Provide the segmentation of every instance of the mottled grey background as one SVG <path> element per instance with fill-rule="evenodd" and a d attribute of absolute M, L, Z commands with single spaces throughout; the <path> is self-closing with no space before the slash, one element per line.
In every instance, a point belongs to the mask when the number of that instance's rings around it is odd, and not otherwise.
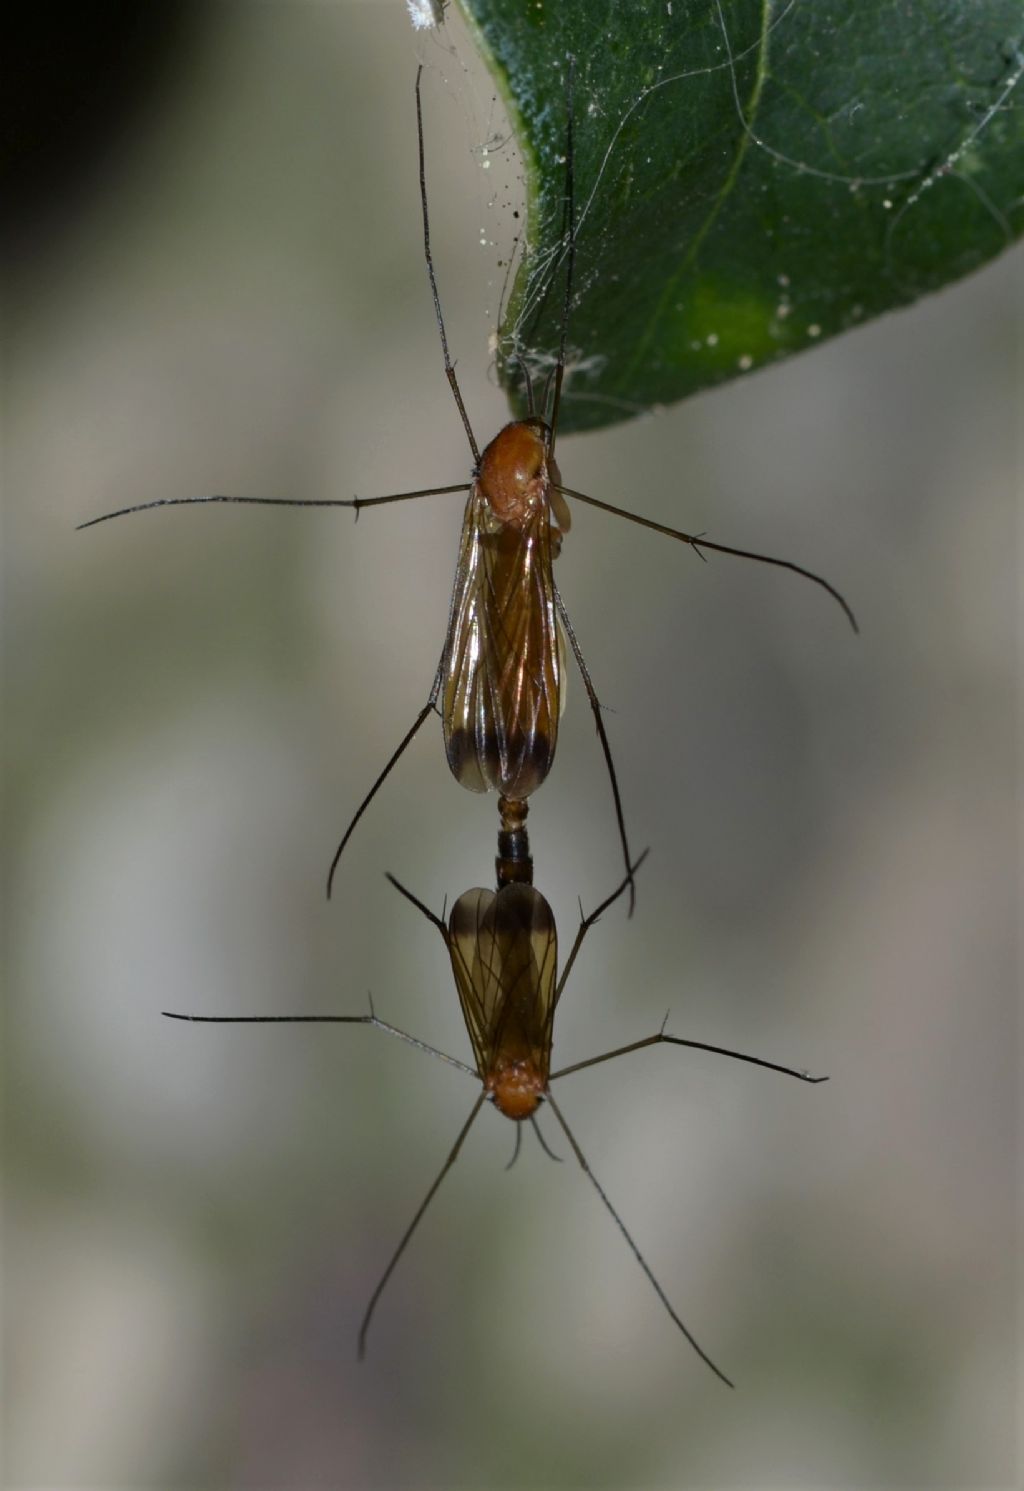
<path fill-rule="evenodd" d="M 657 1049 L 564 1082 L 560 1099 L 585 1151 L 683 1317 L 739 1384 L 733 1395 L 712 1379 L 671 1326 L 577 1168 L 549 1164 L 529 1135 L 511 1174 L 512 1129 L 487 1111 L 381 1303 L 365 1366 L 355 1364 L 355 1332 L 371 1288 L 469 1108 L 472 1086 L 452 1071 L 363 1029 L 218 1030 L 162 1022 L 159 1010 L 362 1012 L 370 988 L 382 1015 L 462 1057 L 468 1048 L 439 940 L 382 878 L 390 868 L 434 906 L 491 875 L 495 803 L 460 792 L 443 767 L 439 727 L 431 723 L 359 829 L 328 906 L 323 873 L 350 812 L 426 696 L 442 635 L 462 499 L 444 498 L 363 515 L 216 509 L 154 513 L 77 535 L 75 523 L 132 500 L 212 491 L 343 497 L 464 479 L 467 450 L 443 380 L 420 248 L 412 93 L 417 50 L 401 5 L 227 3 L 207 8 L 158 101 L 125 128 L 90 188 L 69 196 L 11 270 L 5 485 L 8 928 L 5 1477 L 11 1487 L 1007 1486 L 1015 1482 L 1016 933 L 1015 596 L 1018 576 L 1020 252 L 911 311 L 651 420 L 562 444 L 566 481 L 645 514 L 818 567 L 848 593 L 864 624 L 857 642 L 823 596 L 792 578 L 688 551 L 580 508 L 558 574 L 607 715 L 634 844 L 652 846 L 632 923 L 618 907 L 590 937 L 559 1012 L 556 1055 L 564 1063 L 651 1032 L 670 1008 L 671 1030 L 832 1073 L 817 1090 L 701 1054 Z M 508 196 L 472 151 L 493 128 L 489 85 L 459 37 L 423 44 L 435 245 L 451 340 L 481 439 L 505 417 L 486 352 L 513 224 Z M 577 913 L 608 891 L 621 873 L 606 783 L 582 689 L 572 677 L 557 768 L 533 806 L 538 877 L 568 942 Z"/>

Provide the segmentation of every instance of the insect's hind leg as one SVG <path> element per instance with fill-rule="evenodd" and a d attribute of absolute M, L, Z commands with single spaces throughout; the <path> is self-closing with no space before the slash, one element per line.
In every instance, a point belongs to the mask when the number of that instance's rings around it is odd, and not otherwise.
<path fill-rule="evenodd" d="M 386 878 L 397 891 L 423 914 L 426 918 L 439 932 L 447 948 L 448 945 L 448 931 L 444 921 L 444 909 L 440 918 L 436 915 L 416 896 L 409 890 L 390 872 L 386 872 Z"/>
<path fill-rule="evenodd" d="M 560 594 L 556 587 L 554 594 L 558 615 L 570 644 L 586 690 L 605 761 L 613 796 L 616 820 L 626 868 L 626 882 L 629 887 L 629 915 L 632 916 L 635 906 L 636 892 L 633 872 L 634 868 L 627 839 L 624 816 L 615 768 L 602 717 L 602 710 L 579 645 Z"/>
<path fill-rule="evenodd" d="M 364 1314 L 358 1337 L 358 1356 L 360 1360 L 364 1359 L 369 1328 L 376 1306 L 385 1287 L 427 1209 L 445 1177 L 454 1164 L 465 1140 L 486 1098 L 486 1092 L 481 1092 L 438 1174 L 404 1233 L 382 1276 L 374 1290 Z"/>
<path fill-rule="evenodd" d="M 411 726 L 362 801 L 350 822 L 333 857 L 327 879 L 327 898 L 331 897 L 335 874 L 342 855 L 359 821 L 396 764 L 415 737 L 429 714 L 436 711 L 437 702 L 441 681 L 441 670 L 439 666 L 429 697 Z"/>

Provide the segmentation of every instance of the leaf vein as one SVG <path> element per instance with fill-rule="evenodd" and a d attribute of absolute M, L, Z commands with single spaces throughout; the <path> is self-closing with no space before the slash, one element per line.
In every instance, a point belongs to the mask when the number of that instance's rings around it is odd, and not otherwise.
<path fill-rule="evenodd" d="M 737 94 L 737 105 L 743 127 L 739 131 L 733 157 L 724 179 L 709 208 L 702 223 L 695 232 L 675 271 L 668 279 L 643 335 L 638 341 L 633 356 L 623 376 L 627 384 L 646 355 L 668 305 L 678 296 L 680 283 L 689 272 L 703 243 L 721 213 L 737 182 L 753 136 L 753 128 L 768 73 L 768 38 L 771 28 L 772 0 L 762 0 L 760 34 L 756 42 L 744 52 L 756 51 L 756 69 L 753 83 L 745 112 L 739 104 L 734 62 L 720 0 L 714 0 L 727 50 L 732 87 Z"/>

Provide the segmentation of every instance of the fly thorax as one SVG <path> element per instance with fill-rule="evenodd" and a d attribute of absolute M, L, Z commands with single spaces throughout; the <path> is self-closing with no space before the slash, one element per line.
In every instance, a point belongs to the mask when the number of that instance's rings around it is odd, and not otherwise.
<path fill-rule="evenodd" d="M 491 511 L 500 523 L 513 526 L 523 526 L 539 506 L 548 502 L 550 487 L 548 468 L 546 427 L 541 420 L 530 419 L 507 424 L 484 450 L 477 475 L 477 487 Z"/>

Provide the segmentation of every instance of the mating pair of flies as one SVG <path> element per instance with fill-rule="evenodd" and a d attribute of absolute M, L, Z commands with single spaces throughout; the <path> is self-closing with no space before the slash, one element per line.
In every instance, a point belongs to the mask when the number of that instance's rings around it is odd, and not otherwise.
<path fill-rule="evenodd" d="M 486 1099 L 518 1126 L 528 1119 L 540 1138 L 535 1116 L 542 1102 L 550 1107 L 574 1154 L 673 1322 L 718 1378 L 733 1385 L 684 1325 L 592 1171 L 551 1092 L 552 1081 L 632 1052 L 664 1043 L 714 1052 L 814 1083 L 826 1080 L 758 1057 L 659 1032 L 621 1047 L 551 1072 L 554 1013 L 585 936 L 601 915 L 627 891 L 633 912 L 636 870 L 645 856 L 632 860 L 613 760 L 593 683 L 553 576 L 553 563 L 570 528 L 569 498 L 620 516 L 692 547 L 751 559 L 793 571 L 828 591 L 857 631 L 851 607 L 830 583 L 796 563 L 709 541 L 639 516 L 563 485 L 555 454 L 567 354 L 576 246 L 573 129 L 573 63 L 570 58 L 567 87 L 566 170 L 563 229 L 565 277 L 558 355 L 541 392 L 535 385 L 528 354 L 516 353 L 528 416 L 505 426 L 481 452 L 474 435 L 449 350 L 431 250 L 419 68 L 415 89 L 424 249 L 446 374 L 468 441 L 473 461 L 471 481 L 371 498 L 293 499 L 218 495 L 160 499 L 106 513 L 81 527 L 157 507 L 217 503 L 361 509 L 468 490 L 445 642 L 428 699 L 353 816 L 329 867 L 328 896 L 343 851 L 367 807 L 431 712 L 441 714 L 448 768 L 468 791 L 499 793 L 497 890 L 472 889 L 457 898 L 446 923 L 389 874 L 393 886 L 437 928 L 449 957 L 476 1065 L 470 1066 L 369 1013 L 361 1015 L 212 1016 L 165 1012 L 172 1019 L 223 1023 L 328 1023 L 369 1025 L 424 1050 L 480 1081 L 482 1088 L 440 1171 L 407 1228 L 371 1297 L 359 1331 L 360 1357 L 379 1297 L 436 1192 L 453 1164 Z M 562 703 L 563 639 L 567 639 L 581 673 L 608 772 L 625 869 L 623 881 L 593 913 L 583 916 L 560 977 L 557 970 L 557 933 L 552 909 L 535 886 L 526 825 L 529 798 L 547 777 L 553 763 Z"/>

